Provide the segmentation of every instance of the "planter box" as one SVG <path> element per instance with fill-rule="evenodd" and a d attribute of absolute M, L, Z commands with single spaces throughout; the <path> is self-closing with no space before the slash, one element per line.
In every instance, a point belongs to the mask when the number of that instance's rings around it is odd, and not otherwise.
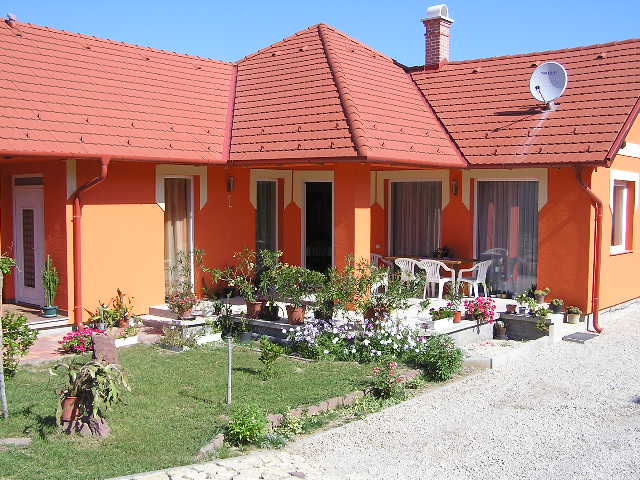
<path fill-rule="evenodd" d="M 199 345 L 201 345 L 219 341 L 223 340 L 222 339 L 222 335 L 219 331 L 218 333 L 209 334 L 198 337 L 196 340 Z"/>
<path fill-rule="evenodd" d="M 139 341 L 138 335 L 133 336 L 124 338 L 116 338 L 115 340 L 115 344 L 116 348 L 124 347 L 132 345 L 139 343 Z"/>
<path fill-rule="evenodd" d="M 441 331 L 450 330 L 454 325 L 453 321 L 453 317 L 448 317 L 450 318 L 446 318 L 435 320 L 429 320 L 425 322 L 428 328 L 437 331 Z"/>

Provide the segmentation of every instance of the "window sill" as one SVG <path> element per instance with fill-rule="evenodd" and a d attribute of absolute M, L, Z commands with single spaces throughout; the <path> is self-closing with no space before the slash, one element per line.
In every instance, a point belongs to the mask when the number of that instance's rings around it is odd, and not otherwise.
<path fill-rule="evenodd" d="M 610 255 L 613 256 L 628 254 L 633 253 L 633 250 L 625 250 L 615 249 L 614 251 L 613 247 L 610 252 Z"/>

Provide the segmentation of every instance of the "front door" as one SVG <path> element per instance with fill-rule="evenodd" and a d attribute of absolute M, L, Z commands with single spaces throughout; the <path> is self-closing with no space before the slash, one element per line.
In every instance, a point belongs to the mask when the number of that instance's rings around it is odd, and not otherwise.
<path fill-rule="evenodd" d="M 44 293 L 42 279 L 42 271 L 44 263 L 44 229 L 43 206 L 43 190 L 41 177 L 35 177 L 31 180 L 20 177 L 15 179 L 14 188 L 14 234 L 16 263 L 15 276 L 15 290 L 16 302 L 37 306 L 42 306 L 44 301 Z"/>
<path fill-rule="evenodd" d="M 164 179 L 165 195 L 165 210 L 164 214 L 165 234 L 164 242 L 165 258 L 165 295 L 169 296 L 177 289 L 183 288 L 187 285 L 193 285 L 193 204 L 192 182 L 191 178 L 177 177 L 168 177 Z"/>
<path fill-rule="evenodd" d="M 305 267 L 317 271 L 324 272 L 333 265 L 333 184 L 329 182 L 305 182 L 305 218 L 304 253 L 303 258 Z"/>

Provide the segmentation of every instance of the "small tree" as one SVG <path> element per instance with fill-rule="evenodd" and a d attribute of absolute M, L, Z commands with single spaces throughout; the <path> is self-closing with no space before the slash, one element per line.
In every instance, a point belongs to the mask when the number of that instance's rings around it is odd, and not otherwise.
<path fill-rule="evenodd" d="M 2 296 L 4 275 L 8 274 L 15 265 L 13 258 L 7 257 L 0 254 L 0 400 L 2 405 L 3 415 L 5 419 L 8 418 L 8 410 L 5 385 L 4 368 L 4 351 L 3 344 L 4 346 L 2 331 L 3 331 L 2 322 L 3 310 L 2 312 L 3 298 Z"/>

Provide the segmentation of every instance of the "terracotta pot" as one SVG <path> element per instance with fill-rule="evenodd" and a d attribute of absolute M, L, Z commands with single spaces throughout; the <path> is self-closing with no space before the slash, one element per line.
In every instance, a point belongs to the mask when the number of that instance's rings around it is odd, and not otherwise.
<path fill-rule="evenodd" d="M 507 330 L 506 326 L 502 327 L 496 326 L 495 329 L 495 338 L 498 339 L 506 339 L 507 337 Z"/>
<path fill-rule="evenodd" d="M 514 314 L 516 313 L 517 304 L 508 304 L 507 303 L 506 308 L 507 313 Z"/>
<path fill-rule="evenodd" d="M 562 313 L 563 307 L 564 306 L 560 305 L 550 304 L 550 309 L 553 314 Z"/>
<path fill-rule="evenodd" d="M 535 295 L 535 299 L 538 304 L 543 304 L 545 303 L 545 299 L 546 295 Z"/>
<path fill-rule="evenodd" d="M 117 325 L 121 328 L 129 328 L 130 324 L 130 320 L 129 317 L 125 317 L 119 320 L 119 325 Z"/>
<path fill-rule="evenodd" d="M 458 311 L 454 312 L 453 323 L 460 323 L 462 320 L 462 312 Z"/>
<path fill-rule="evenodd" d="M 79 404 L 79 398 L 74 396 L 70 396 L 64 398 L 62 402 L 62 420 L 69 422 L 77 419 L 80 417 Z"/>
<path fill-rule="evenodd" d="M 306 306 L 295 307 L 292 305 L 288 305 L 286 306 L 288 321 L 288 323 L 292 325 L 299 325 L 304 323 L 304 319 L 306 308 Z"/>
<path fill-rule="evenodd" d="M 258 301 L 254 302 L 246 301 L 247 316 L 250 318 L 260 318 L 264 306 L 264 302 Z"/>
<path fill-rule="evenodd" d="M 581 315 L 579 314 L 567 314 L 567 322 L 571 324 L 577 324 L 580 320 Z"/>

